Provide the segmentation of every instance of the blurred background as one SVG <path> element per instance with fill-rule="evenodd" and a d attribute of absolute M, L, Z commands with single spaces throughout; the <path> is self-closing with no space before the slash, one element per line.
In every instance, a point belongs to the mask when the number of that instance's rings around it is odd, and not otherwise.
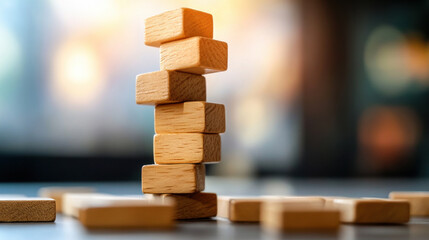
<path fill-rule="evenodd" d="M 144 45 L 144 18 L 181 7 L 188 7 L 211 13 L 214 18 L 214 38 L 229 43 L 229 71 L 207 75 L 208 101 L 225 104 L 227 113 L 227 131 L 222 136 L 222 163 L 208 166 L 208 175 L 239 177 L 420 177 L 429 176 L 429 1 L 341 1 L 319 0 L 310 1 L 286 0 L 190 0 L 186 1 L 88 0 L 63 1 L 57 0 L 0 0 L 0 181 L 72 181 L 139 180 L 142 164 L 152 164 L 153 106 L 139 106 L 135 104 L 135 76 L 141 73 L 157 71 L 159 67 L 159 49 Z"/>

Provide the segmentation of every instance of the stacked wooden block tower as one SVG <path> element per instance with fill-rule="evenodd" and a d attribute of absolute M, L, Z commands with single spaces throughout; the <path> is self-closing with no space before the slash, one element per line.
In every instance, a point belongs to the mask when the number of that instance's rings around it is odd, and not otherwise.
<path fill-rule="evenodd" d="M 213 19 L 211 14 L 185 8 L 181 8 L 148 18 L 145 22 L 145 45 L 160 47 L 160 71 L 138 75 L 136 79 L 136 104 L 144 104 L 155 105 L 154 165 L 145 165 L 142 169 L 142 189 L 145 194 L 152 194 L 164 199 L 173 199 L 176 203 L 176 219 L 187 219 L 211 217 L 216 216 L 217 210 L 217 196 L 213 193 L 204 193 L 205 183 L 205 164 L 219 162 L 221 153 L 220 133 L 225 132 L 225 110 L 223 105 L 206 102 L 206 84 L 204 74 L 225 71 L 227 67 L 227 44 L 213 39 Z"/>

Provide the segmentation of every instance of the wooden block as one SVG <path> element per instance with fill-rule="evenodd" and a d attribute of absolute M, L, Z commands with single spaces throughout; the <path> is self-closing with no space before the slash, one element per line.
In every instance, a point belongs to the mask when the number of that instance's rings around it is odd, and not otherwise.
<path fill-rule="evenodd" d="M 206 86 L 205 77 L 198 75 L 173 71 L 164 70 L 150 73 L 141 74 L 136 77 L 136 104 L 147 104 L 151 105 L 156 104 L 162 104 L 179 102 L 190 101 L 206 101 Z"/>
<path fill-rule="evenodd" d="M 55 200 L 50 198 L 9 198 L 3 197 L 5 198 L 0 199 L 0 222 L 51 222 L 55 221 L 56 213 Z"/>
<path fill-rule="evenodd" d="M 391 192 L 389 196 L 391 199 L 400 200 L 405 200 L 410 202 L 410 212 L 411 216 L 429 216 L 429 192 Z"/>
<path fill-rule="evenodd" d="M 155 132 L 158 133 L 221 133 L 225 132 L 225 110 L 224 105 L 196 101 L 198 102 L 188 102 L 172 104 L 158 105 L 155 108 Z"/>
<path fill-rule="evenodd" d="M 156 164 L 167 164 L 190 163 L 206 163 L 219 162 L 221 154 L 221 139 L 219 134 L 182 133 L 180 134 L 158 134 L 154 136 L 154 160 Z"/>
<path fill-rule="evenodd" d="M 167 43 L 161 45 L 160 50 L 161 61 L 160 64 L 162 70 L 174 70 L 191 73 L 202 74 L 212 73 L 227 70 L 228 60 L 227 62 L 228 54 L 228 48 L 227 43 L 224 42 L 202 37 L 194 37 Z"/>
<path fill-rule="evenodd" d="M 199 192 L 201 193 L 183 194 L 168 194 L 154 195 L 164 200 L 166 200 L 175 202 L 176 208 L 175 219 L 181 220 L 188 219 L 194 219 L 215 217 L 217 213 L 217 195 L 214 193 Z"/>
<path fill-rule="evenodd" d="M 201 36 L 209 38 L 213 38 L 213 19 L 211 14 L 187 8 L 182 8 L 170 11 L 145 19 L 145 44 L 151 46 L 158 47 L 163 43 L 196 36 Z"/>
<path fill-rule="evenodd" d="M 341 210 L 341 221 L 345 223 L 370 224 L 394 224 L 405 223 L 409 221 L 410 211 L 410 206 L 409 202 L 405 201 L 398 200 L 378 199 L 338 199 L 333 201 L 333 206 Z"/>
<path fill-rule="evenodd" d="M 237 222 L 259 222 L 260 218 L 260 206 L 264 199 L 261 197 L 229 197 L 223 196 L 218 198 L 218 211 L 217 216 L 229 219 L 230 221 Z"/>
<path fill-rule="evenodd" d="M 80 207 L 85 204 L 92 201 L 100 201 L 106 199 L 110 199 L 114 197 L 113 195 L 97 193 L 67 193 L 63 195 L 62 200 L 63 198 L 62 213 L 65 215 L 74 217 L 78 218 L 79 210 Z"/>
<path fill-rule="evenodd" d="M 52 198 L 56 200 L 56 211 L 61 214 L 63 202 L 62 200 L 64 194 L 69 193 L 88 193 L 95 192 L 95 189 L 90 187 L 42 187 L 44 188 L 40 188 L 38 193 L 39 197 L 48 198 Z"/>
<path fill-rule="evenodd" d="M 307 231 L 311 230 L 322 231 L 333 231 L 338 229 L 340 221 L 340 210 L 329 208 L 325 208 L 323 199 L 317 198 L 302 198 L 298 199 L 281 199 L 264 201 L 261 207 L 261 223 L 264 229 L 280 231 Z"/>
<path fill-rule="evenodd" d="M 92 228 L 147 228 L 151 229 L 166 228 L 172 228 L 174 225 L 174 217 L 175 211 L 174 203 L 166 201 L 161 202 L 150 199 L 133 199 L 122 198 L 118 199 L 111 199 L 92 201 L 87 203 L 79 208 L 79 220 L 85 227 Z"/>
<path fill-rule="evenodd" d="M 205 167 L 201 164 L 176 164 L 172 165 L 146 165 L 142 167 L 142 189 L 143 193 L 193 193 L 203 191 L 205 187 Z"/>
<path fill-rule="evenodd" d="M 307 202 L 305 201 L 317 202 L 323 205 L 323 199 L 316 197 L 301 197 L 295 196 L 291 197 L 287 196 L 272 196 L 250 197 L 234 197 L 222 196 L 218 198 L 218 212 L 217 216 L 229 219 L 230 221 L 237 222 L 260 222 L 260 210 L 262 202 L 271 201 L 300 201 Z"/>

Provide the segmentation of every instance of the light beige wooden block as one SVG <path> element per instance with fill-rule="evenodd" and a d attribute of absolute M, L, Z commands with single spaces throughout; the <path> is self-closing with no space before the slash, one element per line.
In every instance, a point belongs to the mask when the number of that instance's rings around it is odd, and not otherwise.
<path fill-rule="evenodd" d="M 218 211 L 217 216 L 229 219 L 230 221 L 239 222 L 259 222 L 260 218 L 260 206 L 264 199 L 261 197 L 229 197 L 223 196 L 218 198 Z"/>
<path fill-rule="evenodd" d="M 271 196 L 249 197 L 239 197 L 219 196 L 218 199 L 218 212 L 217 216 L 229 219 L 230 221 L 237 222 L 259 222 L 260 220 L 261 205 L 265 202 L 269 201 L 292 202 L 315 202 L 323 207 L 324 201 L 321 197 L 311 197 L 289 196 Z"/>
<path fill-rule="evenodd" d="M 115 196 L 107 194 L 97 193 L 65 193 L 62 198 L 63 203 L 62 208 L 62 213 L 65 215 L 74 217 L 78 218 L 79 210 L 80 207 L 85 204 L 92 201 L 101 201 L 101 200 L 114 198 Z"/>
<path fill-rule="evenodd" d="M 391 199 L 400 200 L 405 200 L 410 202 L 410 212 L 411 216 L 429 216 L 429 192 L 391 192 L 389 196 Z"/>
<path fill-rule="evenodd" d="M 409 221 L 410 213 L 410 206 L 409 202 L 405 201 L 398 200 L 378 199 L 338 199 L 333 201 L 333 206 L 341 210 L 341 221 L 345 223 L 370 224 L 394 224 L 405 223 Z"/>
<path fill-rule="evenodd" d="M 56 211 L 61 214 L 63 203 L 63 195 L 67 193 L 90 193 L 95 192 L 95 189 L 90 187 L 83 187 L 77 186 L 75 187 L 46 187 L 40 188 L 38 193 L 39 197 L 50 198 L 52 198 L 56 200 Z"/>
<path fill-rule="evenodd" d="M 170 11 L 145 19 L 145 44 L 150 46 L 159 47 L 162 43 L 197 36 L 201 36 L 209 38 L 213 38 L 213 19 L 211 14 L 187 8 L 182 8 Z"/>
<path fill-rule="evenodd" d="M 165 201 L 160 202 L 153 199 L 138 199 L 132 198 L 128 199 L 124 197 L 117 199 L 109 199 L 93 201 L 88 202 L 79 208 L 79 220 L 85 227 L 92 228 L 134 228 L 161 229 L 174 227 L 175 204 L 171 202 Z"/>
<path fill-rule="evenodd" d="M 193 193 L 203 191 L 205 187 L 205 167 L 201 164 L 175 164 L 171 165 L 146 165 L 142 167 L 142 189 L 143 193 Z"/>
<path fill-rule="evenodd" d="M 220 161 L 221 151 L 221 139 L 219 134 L 181 133 L 179 134 L 158 134 L 154 136 L 154 160 L 156 164 L 167 164 L 190 163 L 211 163 Z"/>
<path fill-rule="evenodd" d="M 340 213 L 337 209 L 327 208 L 324 205 L 324 201 L 322 198 L 314 197 L 290 197 L 292 198 L 273 199 L 264 201 L 261 206 L 261 223 L 264 229 L 280 231 L 307 231 L 311 230 L 322 231 L 332 231 L 338 229 L 340 221 Z"/>
<path fill-rule="evenodd" d="M 161 45 L 160 50 L 161 61 L 160 64 L 162 70 L 174 70 L 191 73 L 202 74 L 212 73 L 227 70 L 228 60 L 228 48 L 227 43 L 224 42 L 202 37 L 193 37 L 185 39 L 167 43 Z"/>
<path fill-rule="evenodd" d="M 175 202 L 176 208 L 175 218 L 180 220 L 189 219 L 194 219 L 215 217 L 217 213 L 217 195 L 214 193 L 199 192 L 201 193 L 183 194 L 167 194 L 153 195 L 161 199 Z"/>
<path fill-rule="evenodd" d="M 55 221 L 56 215 L 56 207 L 55 200 L 50 198 L 23 198 L 19 197 L 15 198 L 9 198 L 3 197 L 0 201 L 0 222 L 51 222 Z"/>
<path fill-rule="evenodd" d="M 197 101 L 195 102 L 188 102 L 172 104 L 158 105 L 155 108 L 155 132 L 158 133 L 221 133 L 225 132 L 225 110 L 224 105 Z"/>
<path fill-rule="evenodd" d="M 206 101 L 206 82 L 204 76 L 174 71 L 168 71 L 164 70 L 150 73 L 141 74 L 136 77 L 136 103 L 150 105 L 171 103 L 189 101 Z"/>

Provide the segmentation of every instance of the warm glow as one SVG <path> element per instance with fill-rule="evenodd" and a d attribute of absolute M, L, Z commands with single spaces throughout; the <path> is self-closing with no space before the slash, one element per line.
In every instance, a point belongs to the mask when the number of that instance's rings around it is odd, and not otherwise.
<path fill-rule="evenodd" d="M 93 101 L 101 91 L 103 83 L 103 79 L 100 61 L 94 48 L 87 44 L 76 42 L 72 42 L 61 46 L 54 57 L 53 70 L 53 92 L 56 97 L 74 104 L 84 104 Z"/>

